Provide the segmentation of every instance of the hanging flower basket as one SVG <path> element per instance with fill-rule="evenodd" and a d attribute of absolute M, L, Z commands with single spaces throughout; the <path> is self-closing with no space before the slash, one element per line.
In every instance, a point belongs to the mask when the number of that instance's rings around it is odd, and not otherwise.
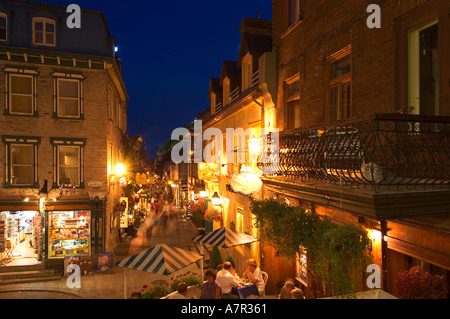
<path fill-rule="evenodd" d="M 205 213 L 204 216 L 205 221 L 214 222 L 219 222 L 223 220 L 222 213 L 218 210 L 214 208 L 208 208 Z"/>

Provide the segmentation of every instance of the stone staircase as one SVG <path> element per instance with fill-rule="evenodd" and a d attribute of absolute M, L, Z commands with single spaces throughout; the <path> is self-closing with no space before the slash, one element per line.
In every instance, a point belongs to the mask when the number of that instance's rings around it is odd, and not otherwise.
<path fill-rule="evenodd" d="M 45 269 L 44 265 L 16 266 L 0 267 L 0 286 L 18 284 L 39 282 L 48 281 L 58 281 L 62 279 L 62 275 L 53 269 Z"/>

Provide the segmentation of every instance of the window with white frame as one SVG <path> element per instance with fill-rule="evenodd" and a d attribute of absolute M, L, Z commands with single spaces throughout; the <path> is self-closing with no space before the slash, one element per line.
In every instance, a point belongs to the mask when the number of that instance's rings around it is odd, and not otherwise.
<path fill-rule="evenodd" d="M 54 118 L 60 118 L 83 119 L 84 114 L 83 105 L 83 82 L 85 78 L 82 74 L 61 72 L 53 72 L 52 76 L 54 79 Z"/>
<path fill-rule="evenodd" d="M 285 86 L 286 97 L 287 125 L 287 129 L 295 129 L 301 127 L 300 100 L 300 77 L 301 76 L 297 75 L 286 81 Z"/>
<path fill-rule="evenodd" d="M 28 144 L 10 144 L 10 159 L 11 181 L 11 186 L 33 185 L 34 183 L 35 160 L 34 151 L 34 145 Z"/>
<path fill-rule="evenodd" d="M 38 145 L 40 142 L 40 138 L 22 137 L 15 137 L 3 136 L 2 140 L 6 147 L 6 187 L 25 187 L 23 186 L 34 187 L 37 183 L 37 153 Z"/>
<path fill-rule="evenodd" d="M 439 115 L 440 77 L 439 48 L 439 26 L 437 18 L 408 30 L 408 113 L 418 115 Z"/>
<path fill-rule="evenodd" d="M 81 169 L 81 150 L 79 146 L 58 146 L 57 149 L 58 185 L 64 184 L 73 185 L 79 186 L 81 181 L 80 175 Z"/>
<path fill-rule="evenodd" d="M 34 112 L 33 107 L 34 89 L 33 80 L 33 76 L 28 75 L 16 74 L 11 74 L 9 77 L 10 83 L 10 114 L 14 114 L 33 115 Z"/>
<path fill-rule="evenodd" d="M 3 13 L 0 12 L 0 41 L 7 41 L 8 37 L 8 30 L 7 21 L 8 23 L 7 15 Z"/>
<path fill-rule="evenodd" d="M 77 187 L 84 187 L 84 159 L 83 161 L 84 147 L 87 141 L 84 139 L 65 139 L 51 138 L 51 143 L 54 148 L 54 176 L 53 185 L 58 187 L 62 185 L 74 185 Z"/>
<path fill-rule="evenodd" d="M 329 70 L 329 85 L 328 108 L 328 121 L 335 121 L 345 119 L 351 117 L 351 100 L 352 78 L 351 51 L 351 47 L 348 47 L 334 55 L 328 59 L 330 69 Z"/>
<path fill-rule="evenodd" d="M 43 18 L 39 17 L 40 18 L 33 18 L 33 44 L 37 45 L 54 46 L 56 45 L 56 26 L 55 21 L 47 18 Z"/>
<path fill-rule="evenodd" d="M 301 6 L 300 1 L 302 0 L 289 0 L 289 23 L 290 25 L 294 24 L 301 19 Z"/>
<path fill-rule="evenodd" d="M 60 117 L 79 118 L 81 115 L 81 85 L 79 80 L 67 79 L 57 78 L 57 116 Z"/>

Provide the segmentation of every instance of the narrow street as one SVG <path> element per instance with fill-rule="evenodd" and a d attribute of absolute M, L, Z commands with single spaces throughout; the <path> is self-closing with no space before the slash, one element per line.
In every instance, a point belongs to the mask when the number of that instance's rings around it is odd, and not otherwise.
<path fill-rule="evenodd" d="M 118 267 L 114 267 L 111 274 L 101 274 L 94 272 L 90 275 L 81 277 L 81 289 L 69 289 L 67 286 L 67 278 L 63 278 L 59 281 L 55 281 L 1 286 L 0 291 L 0 299 L 123 299 L 124 285 L 123 268 Z M 177 247 L 185 249 L 193 249 L 192 238 L 196 235 L 196 231 L 189 221 L 181 220 L 169 222 L 165 235 L 161 232 L 155 232 L 153 236 L 145 241 L 138 237 L 132 241 L 132 247 L 138 252 L 152 246 L 159 244 L 166 244 L 173 247 Z M 197 264 L 193 264 L 169 277 L 128 269 L 126 270 L 127 278 L 128 295 L 136 291 L 140 291 L 145 284 L 149 285 L 153 282 L 159 280 L 170 282 L 170 278 L 175 277 L 179 274 L 183 274 L 189 271 L 199 273 L 200 269 Z M 114 257 L 116 262 L 127 256 Z M 143 233 L 146 229 L 140 228 L 139 233 Z"/>

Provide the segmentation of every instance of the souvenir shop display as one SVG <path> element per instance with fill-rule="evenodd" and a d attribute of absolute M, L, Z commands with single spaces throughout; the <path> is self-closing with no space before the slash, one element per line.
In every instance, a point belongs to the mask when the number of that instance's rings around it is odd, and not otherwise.
<path fill-rule="evenodd" d="M 49 258 L 64 258 L 70 256 L 90 256 L 90 246 L 91 242 L 90 237 L 90 223 L 91 219 L 90 212 L 75 212 L 49 212 Z"/>

